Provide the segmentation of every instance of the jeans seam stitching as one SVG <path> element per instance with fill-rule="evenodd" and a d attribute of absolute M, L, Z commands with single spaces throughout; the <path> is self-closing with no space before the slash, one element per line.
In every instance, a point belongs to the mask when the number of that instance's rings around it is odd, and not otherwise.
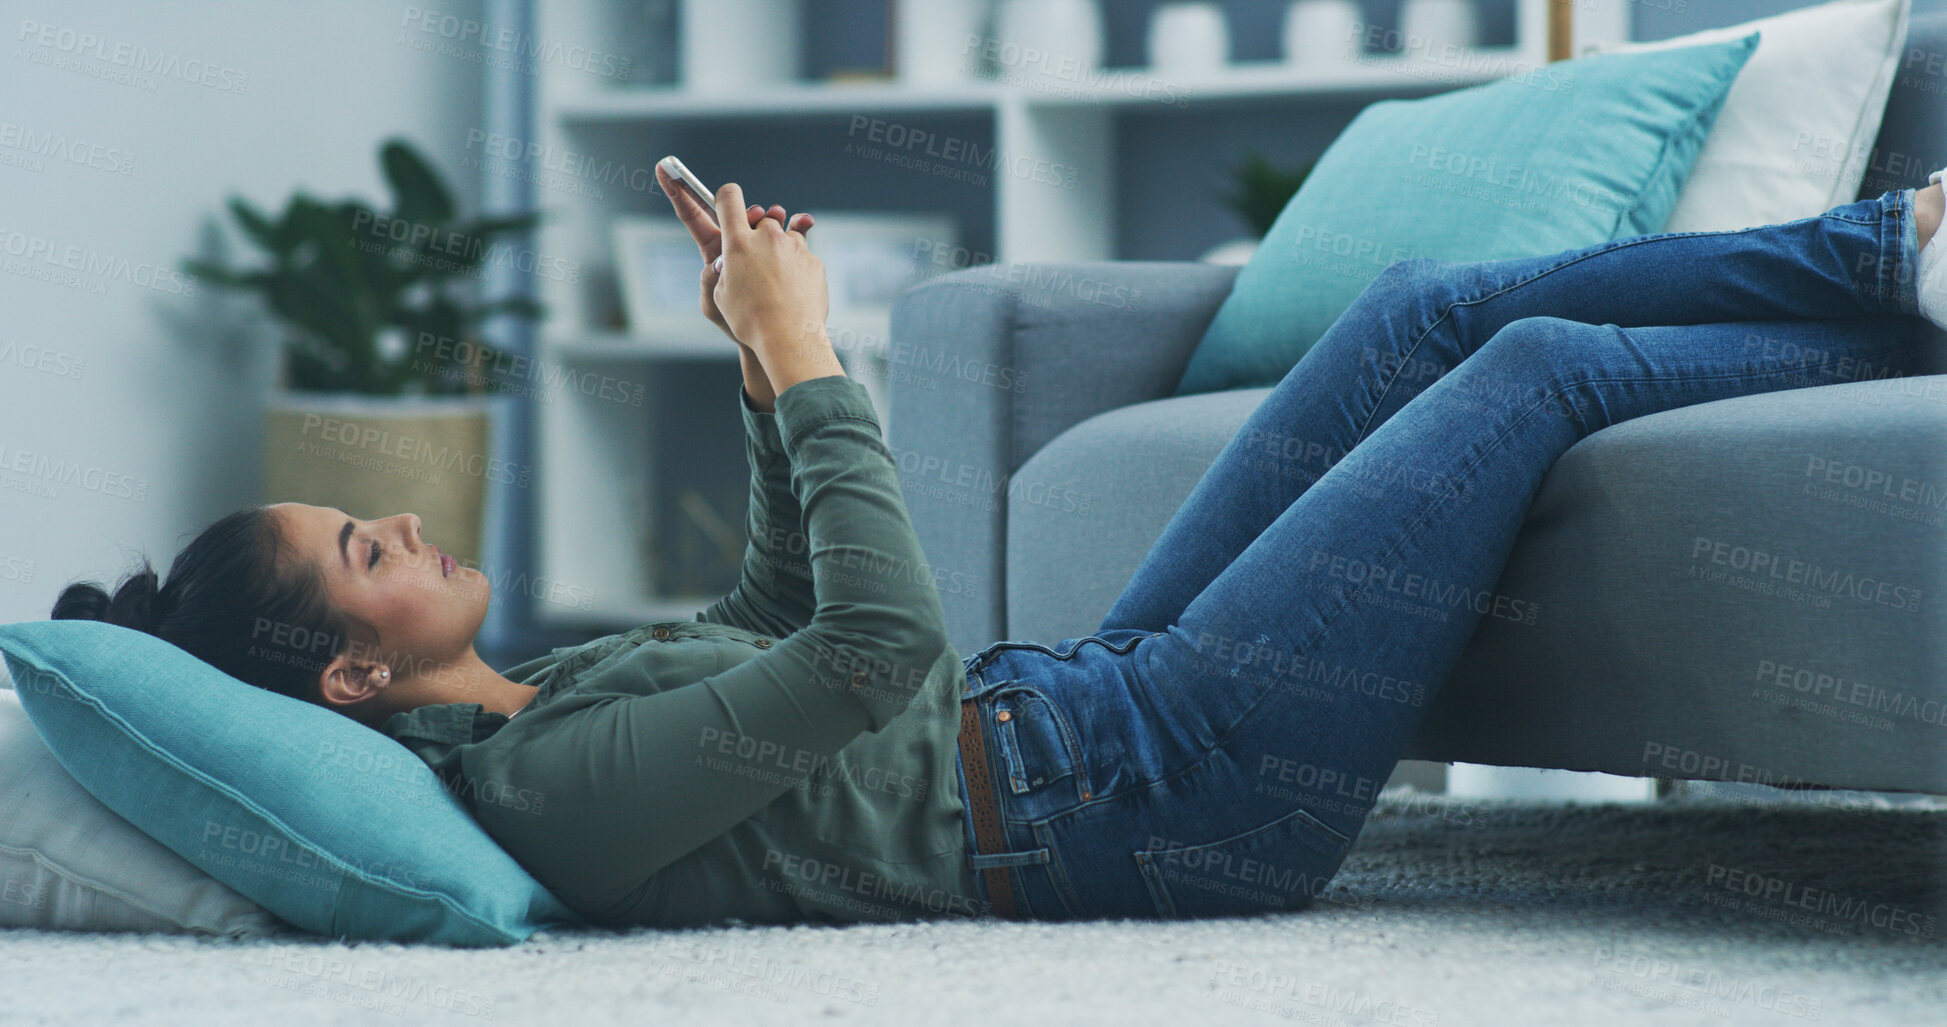
<path fill-rule="evenodd" d="M 1825 365 L 1825 360 L 1763 370 L 1728 372 L 1714 374 L 1686 376 L 1684 380 L 1693 381 L 1715 380 L 1740 377 L 1765 377 L 1799 372 Z M 1664 380 L 1653 376 L 1643 377 L 1615 377 L 1580 379 L 1567 383 L 1557 390 L 1557 394 L 1571 388 L 1592 384 L 1617 383 L 1637 383 Z M 1849 384 L 1855 382 L 1835 382 L 1831 384 Z M 1808 386 L 1814 388 L 1824 386 Z"/>

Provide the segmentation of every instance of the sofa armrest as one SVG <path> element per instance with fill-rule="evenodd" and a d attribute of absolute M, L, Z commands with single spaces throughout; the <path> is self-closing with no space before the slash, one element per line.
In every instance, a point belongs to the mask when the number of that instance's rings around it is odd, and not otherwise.
<path fill-rule="evenodd" d="M 950 639 L 964 657 L 1003 637 L 1005 621 L 1005 532 L 1009 496 L 1035 483 L 1014 481 L 1015 470 L 1056 435 L 1098 413 L 1171 395 L 1198 342 L 1231 288 L 1238 267 L 1185 262 L 1078 262 L 1074 263 L 1000 263 L 951 272 L 910 289 L 894 303 L 887 354 L 889 438 L 907 505 L 940 589 Z"/>

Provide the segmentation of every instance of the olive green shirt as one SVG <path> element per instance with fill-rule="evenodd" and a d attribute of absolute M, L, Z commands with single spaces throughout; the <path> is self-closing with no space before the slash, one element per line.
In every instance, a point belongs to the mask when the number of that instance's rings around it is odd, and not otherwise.
<path fill-rule="evenodd" d="M 957 736 L 966 665 L 945 637 L 941 603 L 909 519 L 874 409 L 863 386 L 842 374 L 799 382 L 777 397 L 774 414 L 757 410 L 738 388 L 751 475 L 748 541 L 738 586 L 690 620 L 647 625 L 518 664 L 503 675 L 540 691 L 512 718 L 471 703 L 432 704 L 389 717 L 380 728 L 428 763 L 498 843 L 571 908 L 597 923 L 686 927 L 733 918 L 747 922 L 895 919 L 983 914 L 968 859 L 957 767 Z"/>

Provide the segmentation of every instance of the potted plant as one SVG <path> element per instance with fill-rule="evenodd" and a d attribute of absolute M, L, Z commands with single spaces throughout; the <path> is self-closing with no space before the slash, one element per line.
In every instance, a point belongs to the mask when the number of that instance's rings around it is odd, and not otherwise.
<path fill-rule="evenodd" d="M 1247 263 L 1259 242 L 1268 231 L 1315 166 L 1315 161 L 1289 172 L 1275 168 L 1260 152 L 1250 151 L 1232 173 L 1233 190 L 1224 197 L 1226 203 L 1254 231 L 1251 236 L 1230 240 L 1204 253 L 1199 259 L 1207 263 L 1241 265 Z"/>
<path fill-rule="evenodd" d="M 480 323 L 496 313 L 538 318 L 543 308 L 522 296 L 481 297 L 481 271 L 506 256 L 500 238 L 530 229 L 538 214 L 462 220 L 440 174 L 407 143 L 391 139 L 381 146 L 380 163 L 392 194 L 391 209 L 382 213 L 356 198 L 325 202 L 298 190 L 274 220 L 234 194 L 227 203 L 242 233 L 268 260 L 264 265 L 238 268 L 201 260 L 185 261 L 185 269 L 209 282 L 261 294 L 275 317 L 282 344 L 282 383 L 267 405 L 263 455 L 264 499 L 337 506 L 363 518 L 416 511 L 445 552 L 478 565 L 487 481 L 527 485 L 525 469 L 510 467 L 490 453 L 492 399 L 487 392 L 504 382 L 481 367 L 486 353 L 476 339 Z"/>

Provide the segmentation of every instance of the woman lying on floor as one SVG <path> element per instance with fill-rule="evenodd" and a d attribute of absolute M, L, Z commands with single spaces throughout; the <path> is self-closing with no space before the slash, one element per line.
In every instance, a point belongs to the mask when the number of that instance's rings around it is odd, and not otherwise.
<path fill-rule="evenodd" d="M 940 604 L 866 390 L 845 375 L 827 337 L 825 272 L 806 241 L 810 217 L 748 207 L 735 183 L 715 194 L 723 230 L 658 167 L 660 181 L 703 252 L 701 309 L 739 345 L 751 486 L 750 537 L 739 586 L 691 620 L 643 626 L 495 672 L 474 652 L 490 586 L 425 541 L 416 515 L 362 521 L 335 509 L 284 503 L 234 512 L 207 529 L 175 558 L 166 584 L 145 567 L 109 595 L 90 583 L 66 588 L 52 616 L 97 618 L 151 632 L 244 681 L 341 712 L 398 740 L 436 769 L 496 841 L 569 905 L 596 922 L 653 925 L 993 914 L 1029 918 L 1198 915 L 1302 908 L 1333 877 L 1406 743 L 1480 618 L 1472 603 L 1444 623 L 1403 615 L 1355 583 L 1396 570 L 1466 594 L 1491 594 L 1543 475 L 1580 438 L 1633 417 L 1728 397 L 1911 372 L 1935 308 L 1941 186 L 1896 191 L 1783 225 L 1728 232 L 1650 235 L 1545 257 L 1464 264 L 1411 261 L 1388 267 L 1269 395 L 1200 479 L 1094 634 L 1049 645 L 1002 640 L 963 660 L 946 640 Z M 1264 457 L 1264 438 L 1303 441 L 1279 450 L 1344 453 L 1323 475 Z M 629 525 L 587 543 L 628 558 Z M 327 651 L 283 652 L 279 639 L 332 638 Z"/>

